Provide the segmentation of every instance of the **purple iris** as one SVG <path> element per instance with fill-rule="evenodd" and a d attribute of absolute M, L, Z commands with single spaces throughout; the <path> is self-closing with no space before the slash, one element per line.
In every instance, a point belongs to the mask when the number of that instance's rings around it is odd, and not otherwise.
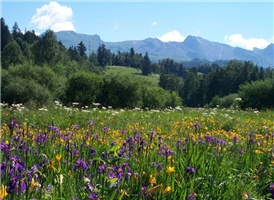
<path fill-rule="evenodd" d="M 190 167 L 187 167 L 186 172 L 188 173 L 192 172 L 195 173 L 196 172 L 195 168 L 192 167 L 192 166 L 188 166 Z"/>
<path fill-rule="evenodd" d="M 103 131 L 107 132 L 108 130 L 109 132 L 109 128 L 107 127 L 103 127 L 102 130 Z"/>
<path fill-rule="evenodd" d="M 91 120 L 88 120 L 89 125 L 92 127 L 94 124 L 95 123 Z"/>
<path fill-rule="evenodd" d="M 193 127 L 195 128 L 193 129 L 201 128 L 201 125 L 199 123 L 195 123 Z"/>
<path fill-rule="evenodd" d="M 98 199 L 98 193 L 94 192 L 96 193 L 91 193 L 89 196 L 90 199 L 94 199 L 94 200 Z"/>
<path fill-rule="evenodd" d="M 274 184 L 271 184 L 269 188 L 269 192 L 271 193 L 273 198 L 274 198 Z"/>
<path fill-rule="evenodd" d="M 91 149 L 91 155 L 95 155 L 96 154 L 96 150 L 95 149 Z"/>

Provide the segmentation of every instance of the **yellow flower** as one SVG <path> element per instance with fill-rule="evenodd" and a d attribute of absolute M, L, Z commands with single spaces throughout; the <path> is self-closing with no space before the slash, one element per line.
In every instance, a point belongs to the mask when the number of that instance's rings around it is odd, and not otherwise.
<path fill-rule="evenodd" d="M 1 188 L 1 199 L 4 199 L 7 195 L 8 197 L 8 193 L 6 192 L 7 186 L 2 185 Z"/>
<path fill-rule="evenodd" d="M 169 192 L 170 190 L 171 192 L 171 186 L 168 186 L 162 193 L 164 194 Z"/>
<path fill-rule="evenodd" d="M 149 183 L 152 184 L 156 183 L 156 178 L 151 175 L 150 176 Z"/>
<path fill-rule="evenodd" d="M 169 167 L 171 166 L 167 167 L 167 171 L 165 172 L 170 173 L 176 172 L 175 171 L 174 167 Z"/>
<path fill-rule="evenodd" d="M 128 194 L 125 190 L 121 189 L 121 193 L 125 192 L 124 193 L 127 197 L 128 195 Z"/>
<path fill-rule="evenodd" d="M 58 155 L 56 155 L 56 157 L 58 164 L 59 164 L 62 157 L 62 155 L 60 154 Z"/>
<path fill-rule="evenodd" d="M 52 160 L 51 164 L 46 167 L 54 171 L 55 173 L 56 169 L 54 166 L 55 160 Z"/>
<path fill-rule="evenodd" d="M 31 183 L 30 188 L 30 192 L 32 192 L 33 188 L 39 183 L 34 181 L 36 180 L 33 179 L 33 177 Z"/>

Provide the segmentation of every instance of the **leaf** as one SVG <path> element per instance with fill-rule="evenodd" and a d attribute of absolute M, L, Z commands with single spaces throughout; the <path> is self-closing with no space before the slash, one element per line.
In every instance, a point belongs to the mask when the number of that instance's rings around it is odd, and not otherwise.
<path fill-rule="evenodd" d="M 148 190 L 147 189 L 147 193 L 151 194 L 156 192 L 160 189 L 164 190 L 163 189 L 163 185 L 161 184 L 159 185 L 158 185 Z"/>
<path fill-rule="evenodd" d="M 117 193 L 117 191 L 116 189 L 112 195 L 109 200 L 113 200 Z"/>
<path fill-rule="evenodd" d="M 104 163 L 109 163 L 107 161 L 103 160 L 100 158 L 95 158 L 91 160 L 94 161 L 100 161 Z"/>
<path fill-rule="evenodd" d="M 110 179 L 109 181 L 110 183 L 114 183 L 119 179 L 117 178 L 112 178 L 114 179 Z"/>
<path fill-rule="evenodd" d="M 118 161 L 123 160 L 128 160 L 128 158 L 126 157 L 118 157 L 120 158 L 115 158 L 109 163 L 112 164 L 113 164 Z"/>
<path fill-rule="evenodd" d="M 125 191 L 123 191 L 123 192 L 119 198 L 119 200 L 123 200 L 122 199 L 125 193 Z"/>

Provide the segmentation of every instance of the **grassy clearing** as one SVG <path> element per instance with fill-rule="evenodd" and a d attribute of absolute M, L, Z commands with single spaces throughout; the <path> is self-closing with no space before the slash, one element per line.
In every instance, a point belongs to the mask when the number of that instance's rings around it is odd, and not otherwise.
<path fill-rule="evenodd" d="M 106 66 L 107 70 L 106 74 L 112 73 L 117 74 L 128 75 L 132 75 L 138 77 L 139 77 L 144 80 L 147 81 L 151 82 L 153 85 L 157 86 L 159 82 L 160 75 L 158 74 L 152 74 L 148 76 L 143 76 L 140 70 L 133 68 L 121 66 Z"/>

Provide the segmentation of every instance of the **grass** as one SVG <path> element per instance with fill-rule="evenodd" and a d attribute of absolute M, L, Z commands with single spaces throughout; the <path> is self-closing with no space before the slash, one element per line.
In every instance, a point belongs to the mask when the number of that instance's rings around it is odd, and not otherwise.
<path fill-rule="evenodd" d="M 1 133 L 1 174 L 2 188 L 7 187 L 6 199 L 137 199 L 264 199 L 273 199 L 274 187 L 274 177 L 273 173 L 274 167 L 273 147 L 274 111 L 257 113 L 252 110 L 248 111 L 216 109 L 168 109 L 160 111 L 154 110 L 149 111 L 139 110 L 110 110 L 86 108 L 68 108 L 57 105 L 46 109 L 25 109 L 20 106 L 11 108 L 2 108 L 1 117 L 2 122 Z"/>
<path fill-rule="evenodd" d="M 106 67 L 107 71 L 106 74 L 112 73 L 117 74 L 128 75 L 132 75 L 138 77 L 139 77 L 145 81 L 149 81 L 150 82 L 154 85 L 157 86 L 159 82 L 160 75 L 158 74 L 152 74 L 148 76 L 146 76 L 142 75 L 141 70 L 133 68 L 121 66 L 108 66 Z"/>

